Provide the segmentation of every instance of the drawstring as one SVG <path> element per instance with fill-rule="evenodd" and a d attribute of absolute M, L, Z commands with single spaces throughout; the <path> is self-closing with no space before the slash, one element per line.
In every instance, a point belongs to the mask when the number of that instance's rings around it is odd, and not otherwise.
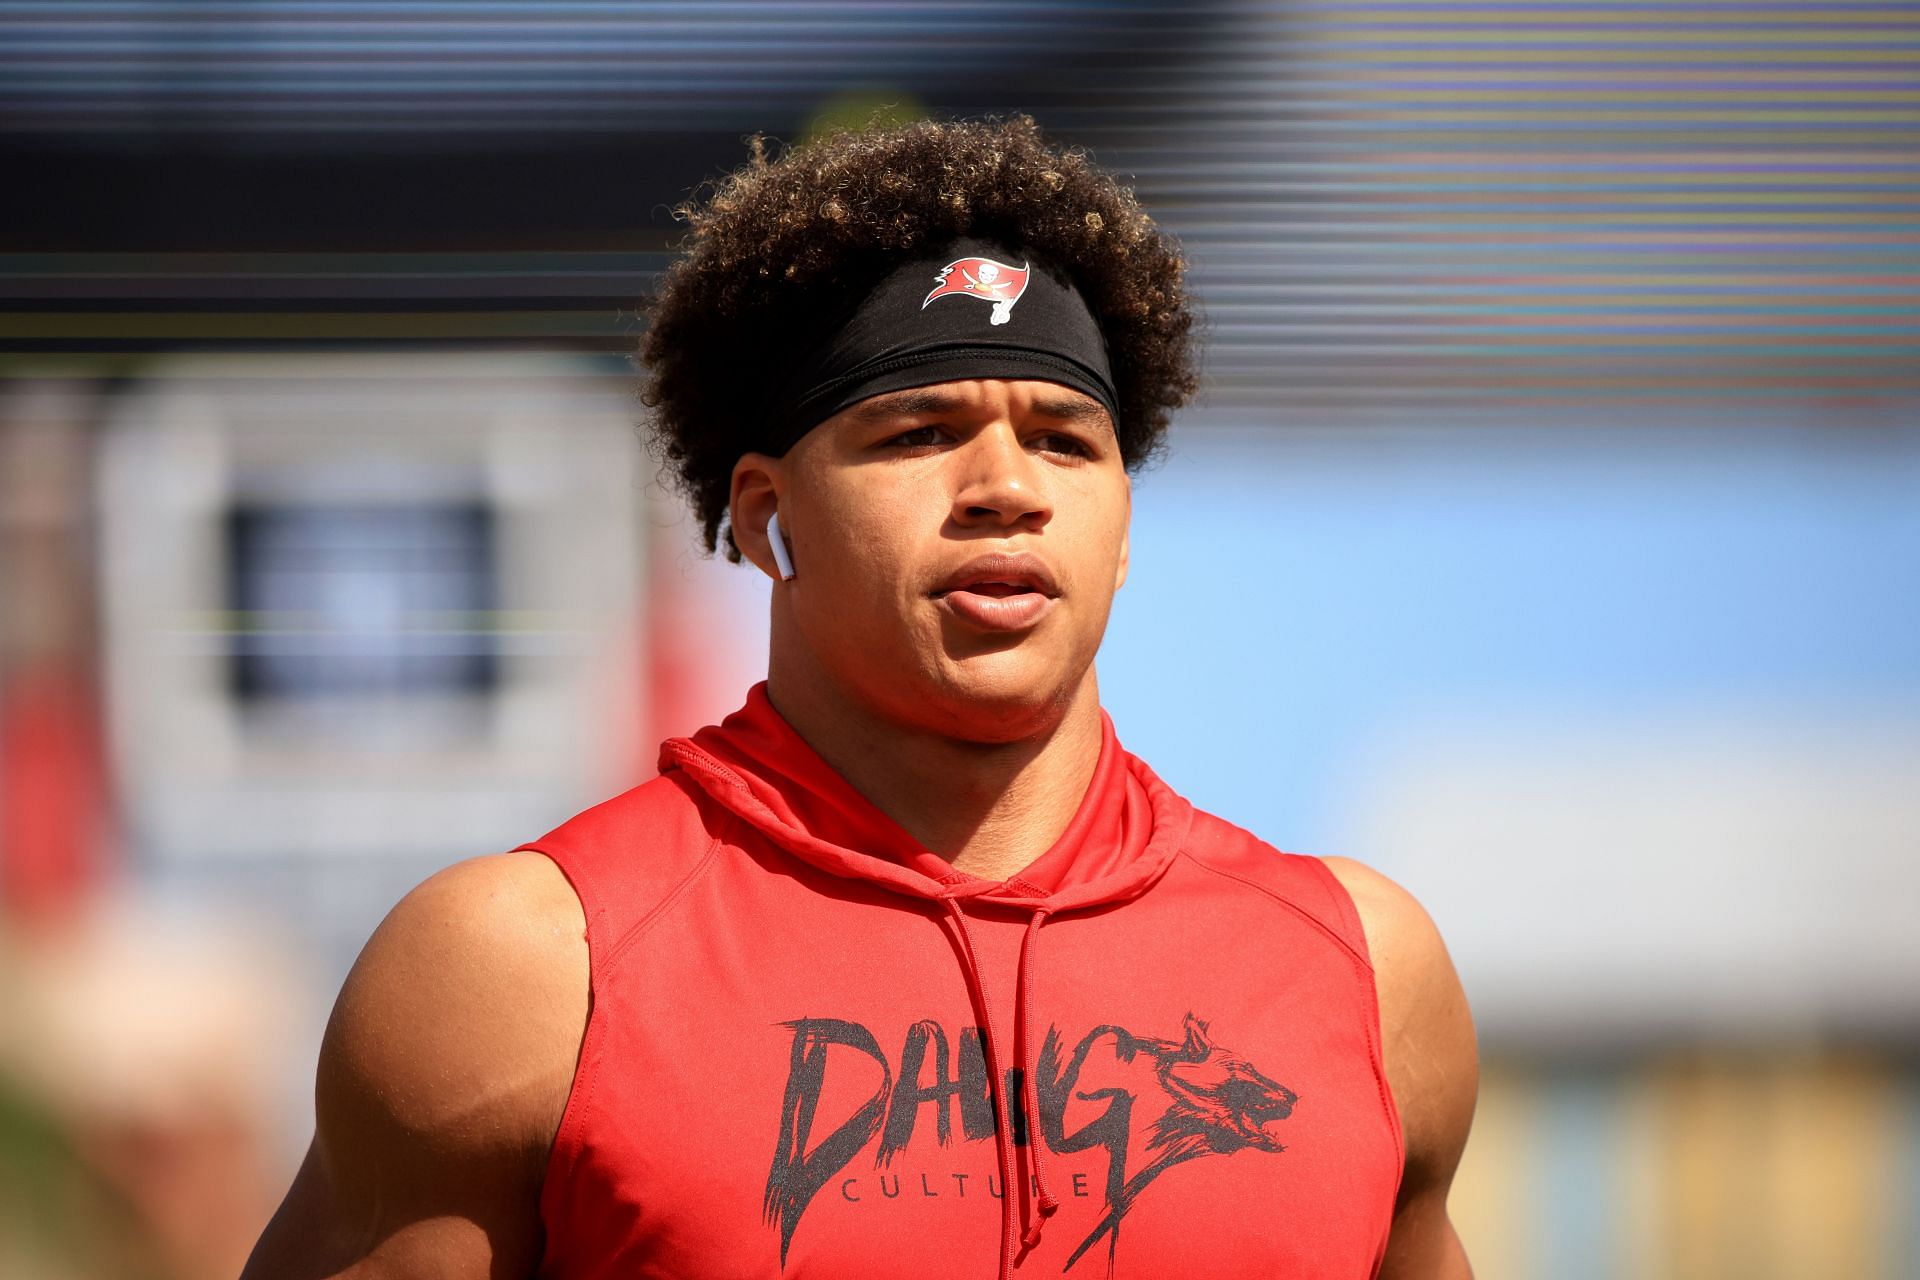
<path fill-rule="evenodd" d="M 1044 1223 L 1060 1206 L 1046 1183 L 1043 1165 L 1045 1143 L 1037 1100 L 1036 1070 L 1028 1052 L 1033 960 L 1038 932 L 1050 912 L 1039 908 L 1031 918 L 1020 951 L 1014 1027 L 1014 1050 L 1022 1077 L 1026 1146 L 1032 1162 L 1036 1196 L 1036 1217 L 1024 1235 L 1019 1233 L 1015 1155 L 1004 1076 L 994 1044 L 992 1011 L 978 969 L 977 952 L 968 920 L 956 897 L 941 899 L 959 931 L 965 962 L 963 969 L 971 995 L 979 1007 L 991 1095 L 996 1112 L 996 1136 L 1002 1176 L 1001 1280 L 1011 1280 L 1016 1261 L 1039 1243 Z"/>
<path fill-rule="evenodd" d="M 942 900 L 959 928 L 966 962 L 963 969 L 973 998 L 978 1004 L 987 1059 L 990 1093 L 996 1109 L 996 1137 L 1002 1176 L 1001 1280 L 1011 1280 L 1014 1263 L 1014 1244 L 1016 1203 L 1015 1172 L 1005 1092 L 993 1039 L 991 1009 L 979 976 L 976 952 L 967 919 L 957 900 L 950 897 Z"/>
<path fill-rule="evenodd" d="M 1032 1053 L 1029 1030 L 1033 963 L 1031 958 L 1036 951 L 1039 929 L 1050 913 L 1043 907 L 1032 916 L 1022 943 L 1016 1012 L 1016 1053 L 1020 1058 L 1025 1097 L 1027 1146 L 1031 1158 L 1036 1186 L 1036 1216 L 1022 1240 L 1023 1252 L 1038 1246 L 1045 1222 L 1060 1206 L 1048 1186 L 1043 1169 L 1043 1160 L 1046 1147 L 1037 1099 L 1037 1060 Z"/>

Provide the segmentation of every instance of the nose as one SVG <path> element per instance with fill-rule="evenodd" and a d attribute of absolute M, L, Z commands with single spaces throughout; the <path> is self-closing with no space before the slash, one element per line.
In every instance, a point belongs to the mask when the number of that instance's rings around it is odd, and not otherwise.
<path fill-rule="evenodd" d="M 953 505 L 952 518 L 963 527 L 1023 527 L 1037 531 L 1051 519 L 1052 505 L 1041 463 L 1029 453 L 1009 424 L 1001 423 L 979 431 L 957 451 L 961 474 Z"/>

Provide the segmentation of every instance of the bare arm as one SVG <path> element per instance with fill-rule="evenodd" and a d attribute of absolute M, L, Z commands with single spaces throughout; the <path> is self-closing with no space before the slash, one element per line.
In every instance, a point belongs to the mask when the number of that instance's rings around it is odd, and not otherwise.
<path fill-rule="evenodd" d="M 1471 1016 L 1461 985 L 1437 928 L 1419 903 L 1398 884 L 1361 863 L 1340 857 L 1324 860 L 1348 889 L 1358 909 L 1374 964 L 1382 1027 L 1384 1066 L 1401 1120 L 1406 1149 L 1405 1166 L 1381 1280 L 1471 1280 L 1471 1268 L 1447 1212 L 1447 1196 L 1471 1126 L 1478 1085 L 1478 1056 Z"/>
<path fill-rule="evenodd" d="M 550 859 L 530 851 L 477 858 L 447 868 L 408 893 L 375 931 L 342 988 L 322 1044 L 316 1086 L 316 1135 L 290 1190 L 250 1256 L 241 1280 L 520 1280 L 536 1271 L 542 1243 L 538 1203 L 545 1163 L 565 1104 L 588 1012 L 587 959 L 582 912 L 570 886 Z"/>

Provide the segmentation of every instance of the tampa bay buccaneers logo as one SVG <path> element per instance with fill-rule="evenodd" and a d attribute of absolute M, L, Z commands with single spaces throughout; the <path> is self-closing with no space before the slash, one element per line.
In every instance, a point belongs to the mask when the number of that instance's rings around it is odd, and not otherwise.
<path fill-rule="evenodd" d="M 992 303 L 990 323 L 996 325 L 1008 324 L 1011 309 L 1025 291 L 1030 273 L 1028 264 L 1018 268 L 986 258 L 966 257 L 948 264 L 939 270 L 936 286 L 923 301 L 922 310 L 937 298 L 960 295 L 982 298 Z"/>
<path fill-rule="evenodd" d="M 1285 1149 L 1273 1127 L 1290 1116 L 1299 1096 L 1209 1037 L 1208 1024 L 1188 1013 L 1180 1040 L 1142 1036 L 1116 1025 L 1096 1026 L 1067 1051 L 1057 1028 L 1049 1028 L 1039 1056 L 1035 1081 L 1041 1141 L 1058 1156 L 1097 1149 L 1106 1155 L 1103 1214 L 1064 1263 L 1068 1270 L 1103 1239 L 1112 1272 L 1122 1221 L 1145 1190 L 1170 1169 L 1194 1159 L 1249 1150 L 1278 1153 Z M 879 1138 L 872 1168 L 884 1171 L 910 1141 L 921 1108 L 933 1104 L 937 1142 L 949 1145 L 956 1100 L 965 1139 L 991 1138 L 995 1125 L 979 1028 L 964 1027 L 952 1058 L 945 1029 L 933 1019 L 912 1024 L 899 1057 L 899 1074 L 866 1026 L 842 1019 L 806 1018 L 784 1024 L 793 1034 L 777 1144 L 764 1199 L 765 1220 L 779 1232 L 782 1267 L 802 1217 L 820 1191 L 833 1182 L 842 1201 L 866 1203 L 863 1179 L 873 1178 L 877 1198 L 901 1195 L 902 1177 L 848 1171 L 856 1156 Z M 826 1134 L 815 1133 L 831 1049 L 856 1051 L 878 1065 L 878 1087 Z M 1031 1140 L 1016 1108 L 1012 1137 L 1020 1145 Z M 1015 1067 L 1002 1084 L 1018 1098 L 1020 1073 Z M 969 1174 L 949 1173 L 964 1197 Z M 925 1172 L 919 1175 L 922 1194 L 936 1190 Z M 1006 1194 L 988 1175 L 988 1195 Z M 874 1080 L 872 1064 L 858 1074 Z"/>

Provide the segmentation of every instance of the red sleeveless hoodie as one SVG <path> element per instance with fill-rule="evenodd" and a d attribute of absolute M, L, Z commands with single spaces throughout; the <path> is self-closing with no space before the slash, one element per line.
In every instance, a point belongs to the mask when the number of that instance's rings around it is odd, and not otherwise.
<path fill-rule="evenodd" d="M 558 863 L 584 904 L 594 1001 L 541 1197 L 548 1280 L 1053 1276 L 1373 1277 L 1383 1257 L 1403 1160 L 1398 1120 L 1381 1068 L 1376 995 L 1362 931 L 1348 894 L 1319 859 L 1287 854 L 1189 805 L 1118 744 L 1107 716 L 1094 780 L 1065 833 L 1023 873 L 1002 883 L 956 872 L 855 791 L 776 713 L 761 684 L 724 724 L 663 744 L 659 777 L 585 811 L 528 845 Z"/>

